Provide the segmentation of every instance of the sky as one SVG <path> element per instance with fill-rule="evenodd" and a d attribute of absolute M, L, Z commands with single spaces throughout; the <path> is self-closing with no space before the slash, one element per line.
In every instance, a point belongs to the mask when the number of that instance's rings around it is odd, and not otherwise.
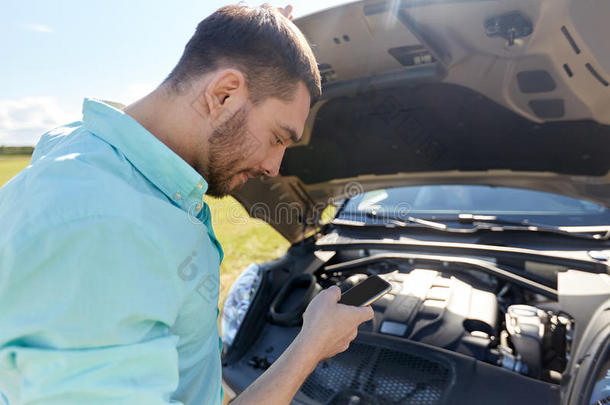
<path fill-rule="evenodd" d="M 166 77 L 180 57 L 184 46 L 194 31 L 198 22 L 218 8 L 239 1 L 205 0 L 114 0 L 94 1 L 72 0 L 0 0 L 0 145 L 34 145 L 42 134 L 52 128 L 81 119 L 82 102 L 85 96 L 129 104 L 152 90 Z M 293 0 L 289 2 L 266 1 L 277 7 L 293 4 L 295 18 L 346 2 L 345 0 Z M 242 4 L 258 5 L 264 2 L 241 1 Z"/>

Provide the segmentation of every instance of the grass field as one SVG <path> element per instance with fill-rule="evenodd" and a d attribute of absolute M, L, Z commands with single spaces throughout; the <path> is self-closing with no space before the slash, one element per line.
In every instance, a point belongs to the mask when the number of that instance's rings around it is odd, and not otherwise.
<path fill-rule="evenodd" d="M 221 288 L 219 301 L 222 305 L 231 285 L 235 279 L 246 266 L 253 262 L 262 263 L 280 256 L 288 248 L 289 243 L 271 227 L 262 221 L 250 218 L 244 208 L 232 197 L 227 197 L 222 199 L 208 199 L 212 214 L 214 230 L 223 247 L 225 255 L 221 268 Z M 21 170 L 29 164 L 30 156 L 0 156 L 0 187 Z"/>
<path fill-rule="evenodd" d="M 0 187 L 13 177 L 17 173 L 28 165 L 30 160 L 30 155 L 12 155 L 4 156 L 0 155 Z"/>

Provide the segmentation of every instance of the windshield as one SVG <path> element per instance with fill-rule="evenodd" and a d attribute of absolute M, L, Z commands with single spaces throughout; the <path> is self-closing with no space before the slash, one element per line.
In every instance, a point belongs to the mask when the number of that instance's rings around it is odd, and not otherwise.
<path fill-rule="evenodd" d="M 432 219 L 451 219 L 462 213 L 500 216 L 514 220 L 526 220 L 553 225 L 572 226 L 603 225 L 610 224 L 610 211 L 606 208 L 591 202 L 550 193 L 514 188 L 473 185 L 425 185 L 377 190 L 357 195 L 348 200 L 341 212 L 345 215 L 355 215 L 370 212 L 381 216 L 404 217 L 408 215 Z"/>

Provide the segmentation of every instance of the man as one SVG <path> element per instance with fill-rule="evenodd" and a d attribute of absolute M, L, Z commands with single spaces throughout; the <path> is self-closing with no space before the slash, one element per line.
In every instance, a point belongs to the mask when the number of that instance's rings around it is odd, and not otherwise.
<path fill-rule="evenodd" d="M 320 77 L 312 51 L 298 29 L 275 9 L 231 6 L 219 10 L 201 22 L 175 69 L 155 91 L 121 111 L 95 100 L 84 100 L 83 120 L 48 132 L 39 141 L 29 166 L 0 190 L 0 403 L 15 404 L 216 404 L 222 401 L 220 347 L 216 324 L 219 266 L 223 253 L 210 224 L 210 212 L 203 195 L 224 196 L 256 175 L 276 176 L 285 148 L 300 139 L 311 102 L 320 95 Z M 372 309 L 338 305 L 339 291 L 336 287 L 321 292 L 305 311 L 302 331 L 282 356 L 233 403 L 240 404 L 287 404 L 319 361 L 346 349 L 356 335 L 358 324 L 373 317 Z"/>

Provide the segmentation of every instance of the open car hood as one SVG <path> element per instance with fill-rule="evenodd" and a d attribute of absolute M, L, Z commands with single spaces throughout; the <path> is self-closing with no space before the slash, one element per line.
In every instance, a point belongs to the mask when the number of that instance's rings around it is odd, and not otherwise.
<path fill-rule="evenodd" d="M 330 203 L 372 189 L 425 184 L 480 184 L 540 190 L 588 200 L 610 207 L 610 43 L 604 39 L 610 35 L 610 26 L 602 20 L 610 13 L 610 4 L 559 0 L 492 1 L 358 2 L 332 8 L 294 21 L 313 45 L 323 79 L 323 97 L 311 109 L 302 141 L 286 151 L 278 177 L 253 179 L 233 194 L 253 217 L 264 219 L 293 244 L 316 228 L 322 211 Z"/>

